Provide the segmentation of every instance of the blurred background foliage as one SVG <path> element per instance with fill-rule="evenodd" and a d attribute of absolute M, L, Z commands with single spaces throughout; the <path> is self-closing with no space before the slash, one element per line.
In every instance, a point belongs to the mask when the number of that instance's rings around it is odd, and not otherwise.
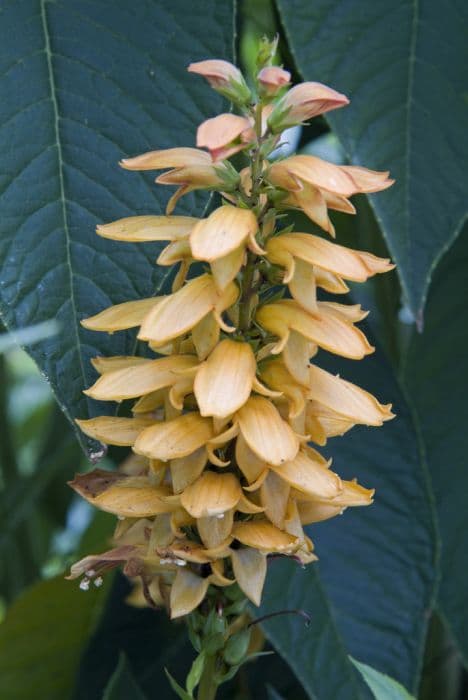
<path fill-rule="evenodd" d="M 233 60 L 235 50 L 247 76 L 252 76 L 259 39 L 280 34 L 277 62 L 292 71 L 295 80 L 320 80 L 348 93 L 357 110 L 287 132 L 280 156 L 292 148 L 338 163 L 349 162 L 392 170 L 398 181 L 391 199 L 357 198 L 357 217 L 334 216 L 340 243 L 397 259 L 399 270 L 352 287 L 351 296 L 371 310 L 369 324 L 379 349 L 363 368 L 346 367 L 347 376 L 396 404 L 398 419 L 374 435 L 362 428 L 330 451 L 350 472 L 377 486 L 378 499 L 370 512 L 313 529 L 321 562 L 307 575 L 280 563 L 271 577 L 262 613 L 289 607 L 312 611 L 311 629 L 292 616 L 264 624 L 266 648 L 279 652 L 248 665 L 221 693 L 222 698 L 347 700 L 419 698 L 423 700 L 467 700 L 468 612 L 467 602 L 468 538 L 466 439 L 468 231 L 460 231 L 467 209 L 459 194 L 466 181 L 466 103 L 466 46 L 460 40 L 468 21 L 466 7 L 453 0 L 442 11 L 436 0 L 391 3 L 344 0 L 245 0 L 237 5 L 206 0 L 190 7 L 182 0 L 106 1 L 9 0 L 1 9 L 0 89 L 5 97 L 0 113 L 0 205 L 2 209 L 0 306 L 6 326 L 0 336 L 0 549 L 0 697 L 9 700 L 99 700 L 163 700 L 172 696 L 163 668 L 183 679 L 193 657 L 183 625 L 168 622 L 165 614 L 127 606 L 128 582 L 118 574 L 87 594 L 62 577 L 78 556 L 106 548 L 114 518 L 93 512 L 64 485 L 77 471 L 87 471 L 96 445 L 80 442 L 69 418 L 94 414 L 97 409 L 80 394 L 92 377 L 89 356 L 132 353 L 136 343 L 130 333 L 103 340 L 78 328 L 77 321 L 107 305 L 164 289 L 168 280 L 153 268 L 156 247 L 135 248 L 94 240 L 94 223 L 131 214 L 162 210 L 168 195 L 153 188 L 150 177 L 125 175 L 113 165 L 125 154 L 174 145 L 192 145 L 197 123 L 223 109 L 221 100 L 184 71 L 188 62 L 212 56 Z M 208 199 L 192 195 L 182 204 L 180 213 L 201 214 Z M 112 470 L 123 454 L 115 450 L 99 463 Z M 311 223 L 296 217 L 296 228 L 312 232 Z M 404 50 L 407 74 L 398 84 Z M 355 670 L 349 655 L 368 665 Z M 401 94 L 409 98 L 402 114 Z"/>

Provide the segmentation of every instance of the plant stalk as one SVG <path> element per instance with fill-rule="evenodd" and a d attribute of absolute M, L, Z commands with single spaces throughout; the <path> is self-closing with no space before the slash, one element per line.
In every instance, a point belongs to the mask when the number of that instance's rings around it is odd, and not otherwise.
<path fill-rule="evenodd" d="M 198 694 L 198 700 L 215 700 L 218 688 L 218 684 L 215 679 L 216 663 L 216 656 L 209 656 L 206 661 L 200 682 Z"/>

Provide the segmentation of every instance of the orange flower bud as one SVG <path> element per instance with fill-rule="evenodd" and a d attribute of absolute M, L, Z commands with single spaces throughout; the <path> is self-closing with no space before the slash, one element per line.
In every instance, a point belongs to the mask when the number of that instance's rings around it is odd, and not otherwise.
<path fill-rule="evenodd" d="M 228 61 L 214 59 L 196 62 L 189 65 L 187 70 L 192 73 L 196 73 L 206 78 L 212 88 L 233 102 L 240 104 L 247 104 L 251 99 L 251 94 L 240 70 Z"/>
<path fill-rule="evenodd" d="M 285 94 L 278 103 L 268 120 L 268 124 L 273 133 L 278 133 L 287 128 L 327 112 L 348 105 L 349 101 L 346 96 L 320 83 L 314 82 L 305 82 L 294 87 Z"/>
<path fill-rule="evenodd" d="M 291 76 L 289 72 L 277 66 L 269 66 L 264 68 L 258 73 L 257 78 L 262 93 L 267 96 L 275 96 L 279 91 L 283 87 L 289 83 Z"/>

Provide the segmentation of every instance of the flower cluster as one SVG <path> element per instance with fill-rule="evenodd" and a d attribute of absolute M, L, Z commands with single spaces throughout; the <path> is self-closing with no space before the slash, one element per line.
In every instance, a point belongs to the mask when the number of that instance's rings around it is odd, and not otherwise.
<path fill-rule="evenodd" d="M 303 527 L 336 516 L 348 507 L 371 504 L 374 491 L 340 477 L 311 443 L 320 446 L 358 424 L 376 427 L 393 417 L 389 405 L 382 405 L 366 391 L 320 367 L 315 357 L 319 349 L 358 361 L 374 350 L 356 324 L 367 315 L 359 306 L 324 300 L 321 289 L 334 296 L 348 292 L 347 281 L 362 282 L 393 267 L 386 259 L 338 245 L 324 236 L 295 231 L 284 225 L 285 210 L 300 209 L 329 236 L 335 236 L 329 210 L 354 213 L 351 195 L 382 190 L 392 184 L 387 174 L 359 167 L 334 165 L 311 155 L 296 155 L 271 163 L 267 157 L 277 147 L 284 129 L 349 103 L 346 97 L 324 85 L 307 81 L 288 90 L 290 74 L 281 68 L 265 64 L 258 74 L 254 96 L 237 67 L 217 59 L 192 64 L 188 70 L 206 78 L 211 86 L 233 102 L 240 114 L 224 113 L 200 124 L 195 148 L 175 148 L 147 153 L 121 162 L 127 170 L 166 170 L 155 182 L 179 187 L 168 203 L 166 216 L 152 215 L 127 218 L 97 227 L 99 236 L 125 242 L 167 241 L 157 264 L 178 267 L 171 294 L 117 304 L 82 322 L 85 328 L 108 333 L 138 327 L 138 338 L 148 344 L 147 357 L 97 357 L 92 362 L 100 378 L 84 393 L 102 402 L 132 400 L 132 417 L 103 416 L 77 422 L 87 435 L 106 444 L 132 447 L 133 455 L 117 473 L 99 470 L 77 476 L 71 486 L 92 504 L 119 517 L 113 550 L 86 558 L 72 567 L 71 577 L 84 576 L 84 588 L 105 570 L 120 564 L 139 583 L 133 598 L 142 597 L 149 605 L 166 605 L 174 619 L 193 612 L 206 597 L 228 595 L 235 584 L 256 606 L 260 603 L 269 554 L 289 555 L 304 564 L 316 560 L 313 544 Z M 172 215 L 179 197 L 196 189 L 219 191 L 221 203 L 206 219 Z M 236 163 L 243 155 L 248 165 L 238 170 L 228 159 L 236 154 Z"/>

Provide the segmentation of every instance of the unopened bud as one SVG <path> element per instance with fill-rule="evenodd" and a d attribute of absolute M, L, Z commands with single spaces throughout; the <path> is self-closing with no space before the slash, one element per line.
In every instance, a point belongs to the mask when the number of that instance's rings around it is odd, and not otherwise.
<path fill-rule="evenodd" d="M 187 70 L 190 72 L 196 73 L 206 78 L 212 88 L 228 99 L 237 104 L 242 105 L 248 104 L 251 100 L 251 93 L 240 70 L 228 61 L 214 59 L 202 61 L 190 64 Z"/>
<path fill-rule="evenodd" d="M 276 96 L 280 90 L 290 82 L 291 74 L 287 71 L 277 66 L 269 66 L 262 69 L 259 73 L 257 77 L 261 94 L 270 97 Z"/>
<path fill-rule="evenodd" d="M 251 634 L 251 628 L 244 628 L 239 632 L 230 637 L 227 642 L 224 651 L 224 658 L 227 664 L 231 666 L 239 665 L 244 659 L 248 651 Z"/>
<path fill-rule="evenodd" d="M 319 115 L 349 104 L 348 97 L 320 83 L 314 82 L 305 82 L 295 86 L 280 99 L 268 119 L 268 125 L 273 133 L 280 133 L 285 129 L 301 123 Z"/>

